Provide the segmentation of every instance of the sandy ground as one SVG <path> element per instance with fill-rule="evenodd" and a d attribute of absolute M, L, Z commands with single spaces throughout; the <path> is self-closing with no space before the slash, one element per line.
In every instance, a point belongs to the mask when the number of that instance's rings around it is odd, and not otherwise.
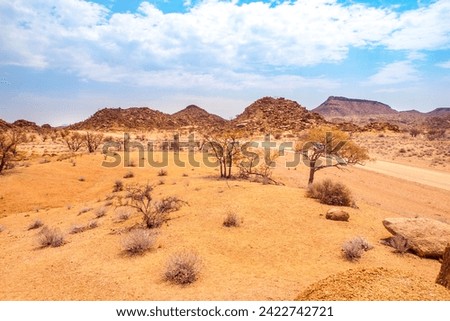
<path fill-rule="evenodd" d="M 385 217 L 418 216 L 431 217 L 450 223 L 450 200 L 448 190 L 421 184 L 363 169 L 352 167 L 347 170 L 329 169 L 317 172 L 316 180 L 327 178 L 342 182 L 349 187 L 359 208 L 345 208 L 350 214 L 350 222 L 333 222 L 325 219 L 325 213 L 331 207 L 305 197 L 308 169 L 300 165 L 296 168 L 276 167 L 273 176 L 286 186 L 276 186 L 237 180 L 226 181 L 217 179 L 218 171 L 213 168 L 174 165 L 172 160 L 167 167 L 168 176 L 158 177 L 158 169 L 149 166 L 126 168 L 122 165 L 114 168 L 102 167 L 103 155 L 83 155 L 57 161 L 55 157 L 46 162 L 33 161 L 27 166 L 17 167 L 0 177 L 0 225 L 4 228 L 0 235 L 0 300 L 293 300 L 304 290 L 326 277 L 357 268 L 373 269 L 382 267 L 401 271 L 420 283 L 421 289 L 428 284 L 432 289 L 440 267 L 439 261 L 419 258 L 411 254 L 400 255 L 393 253 L 392 249 L 380 244 L 379 240 L 390 235 L 381 224 Z M 127 221 L 117 222 L 117 208 L 107 200 L 113 196 L 112 188 L 116 179 L 125 183 L 155 184 L 154 199 L 172 195 L 178 196 L 189 204 L 171 215 L 171 220 L 160 229 L 156 246 L 143 256 L 131 257 L 124 255 L 121 245 L 127 229 L 142 220 L 137 212 Z M 167 260 L 173 253 L 185 249 L 195 251 L 202 258 L 203 266 L 198 281 L 188 286 L 177 286 L 164 281 L 163 276 Z M 27 230 L 28 226 L 36 219 L 41 219 L 47 226 L 60 228 L 66 235 L 66 245 L 56 248 L 40 248 L 37 242 L 38 230 Z M 343 259 L 341 249 L 342 243 L 355 236 L 364 236 L 374 247 L 357 262 L 349 262 Z M 85 224 L 95 218 L 95 211 L 106 206 L 106 215 L 98 219 L 99 227 L 79 234 L 68 234 L 74 224 Z M 234 211 L 243 220 L 239 228 L 228 228 L 221 226 L 227 211 Z M 446 296 L 427 295 L 425 290 L 418 300 L 446 300 Z M 129 170 L 135 174 L 133 178 L 122 178 Z M 133 157 L 137 163 L 141 157 L 134 153 Z M 85 207 L 93 209 L 80 214 Z"/>
<path fill-rule="evenodd" d="M 368 170 L 409 181 L 446 190 L 450 190 L 450 173 L 435 170 L 420 168 L 412 166 L 379 160 L 375 160 L 366 163 L 364 166 L 356 165 L 357 168 Z"/>

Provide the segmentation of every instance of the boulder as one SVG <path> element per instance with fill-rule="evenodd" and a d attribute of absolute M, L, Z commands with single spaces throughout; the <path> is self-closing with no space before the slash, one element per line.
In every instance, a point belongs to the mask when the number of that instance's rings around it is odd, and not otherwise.
<path fill-rule="evenodd" d="M 400 235 L 407 240 L 412 251 L 421 257 L 434 258 L 441 258 L 443 255 L 446 247 L 450 242 L 450 225 L 439 221 L 427 218 L 388 218 L 382 221 L 384 226 L 392 235 Z"/>
<path fill-rule="evenodd" d="M 347 212 L 338 208 L 331 208 L 326 214 L 326 219 L 337 221 L 348 221 L 350 216 L 349 215 Z"/>
<path fill-rule="evenodd" d="M 443 257 L 443 260 L 440 271 L 436 280 L 436 283 L 441 285 L 445 287 L 450 290 L 450 245 L 446 247 Z"/>

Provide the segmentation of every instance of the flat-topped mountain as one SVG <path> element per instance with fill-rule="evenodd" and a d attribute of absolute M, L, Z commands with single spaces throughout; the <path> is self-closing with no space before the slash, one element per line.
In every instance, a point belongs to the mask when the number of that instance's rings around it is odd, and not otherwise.
<path fill-rule="evenodd" d="M 183 109 L 173 114 L 169 117 L 179 126 L 183 126 L 206 127 L 219 127 L 224 125 L 228 121 L 217 115 L 209 113 L 205 110 L 195 105 L 190 105 Z"/>
<path fill-rule="evenodd" d="M 359 99 L 355 99 L 342 97 L 331 96 L 319 106 L 311 110 L 327 118 L 334 117 L 360 116 L 377 115 L 382 115 L 397 114 L 398 112 L 387 105 L 383 103 L 376 101 Z"/>
<path fill-rule="evenodd" d="M 295 101 L 283 98 L 264 97 L 256 101 L 247 107 L 242 113 L 232 120 L 233 125 L 249 131 L 258 132 L 280 131 L 293 130 L 302 130 L 310 127 L 315 124 L 320 124 L 326 122 L 323 117 L 318 114 L 309 111 Z"/>

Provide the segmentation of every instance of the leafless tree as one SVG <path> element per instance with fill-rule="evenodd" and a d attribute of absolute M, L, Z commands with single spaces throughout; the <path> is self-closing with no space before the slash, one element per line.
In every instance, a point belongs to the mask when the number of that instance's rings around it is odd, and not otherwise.
<path fill-rule="evenodd" d="M 26 135 L 20 131 L 13 129 L 4 132 L 0 132 L 0 173 L 9 166 L 10 162 L 17 156 L 17 146 L 22 143 L 26 142 Z"/>
<path fill-rule="evenodd" d="M 83 137 L 87 148 L 89 152 L 90 153 L 96 152 L 95 151 L 102 142 L 103 140 L 103 134 L 101 133 L 94 133 L 87 131 L 85 135 Z"/>

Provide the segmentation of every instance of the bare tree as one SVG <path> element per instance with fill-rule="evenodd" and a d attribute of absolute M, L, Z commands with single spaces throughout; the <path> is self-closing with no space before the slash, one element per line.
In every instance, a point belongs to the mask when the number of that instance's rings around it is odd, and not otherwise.
<path fill-rule="evenodd" d="M 232 167 L 235 162 L 236 156 L 240 153 L 239 144 L 240 133 L 238 131 L 228 130 L 224 130 L 217 134 L 210 134 L 204 135 L 205 142 L 202 146 L 203 151 L 209 153 L 217 160 L 219 167 L 220 173 L 220 177 L 228 179 L 232 177 Z"/>
<path fill-rule="evenodd" d="M 94 133 L 87 131 L 85 135 L 83 136 L 86 146 L 88 149 L 89 153 L 91 153 L 95 152 L 100 144 L 102 143 L 103 139 L 103 134 L 101 133 Z"/>
<path fill-rule="evenodd" d="M 63 131 L 61 134 L 64 141 L 68 147 L 70 151 L 75 152 L 76 152 L 83 146 L 84 140 L 83 135 L 82 135 L 77 132 L 73 132 L 71 133 L 67 131 Z"/>
<path fill-rule="evenodd" d="M 152 195 L 153 186 L 147 184 L 145 185 L 132 185 L 126 187 L 128 201 L 125 205 L 130 206 L 134 208 L 143 215 L 143 223 L 148 228 L 158 228 L 169 219 L 168 214 L 178 210 L 185 202 L 175 197 L 167 197 L 158 202 L 154 202 Z"/>
<path fill-rule="evenodd" d="M 13 129 L 5 132 L 0 132 L 0 173 L 7 168 L 9 164 L 17 155 L 17 146 L 22 143 L 26 142 L 26 135 L 19 131 Z"/>
<path fill-rule="evenodd" d="M 257 149 L 253 149 L 250 153 L 243 153 L 243 155 L 240 155 L 238 163 L 239 177 L 245 179 L 256 178 L 264 184 L 285 185 L 282 183 L 277 181 L 272 178 L 272 170 L 276 160 L 279 156 L 278 151 L 270 151 L 265 153 L 262 151 Z M 250 151 L 245 144 L 242 149 L 247 152 Z M 263 159 L 263 162 L 259 162 Z"/>
<path fill-rule="evenodd" d="M 339 130 L 334 129 L 327 127 L 312 128 L 307 135 L 306 140 L 301 146 L 297 146 L 297 151 L 302 153 L 304 163 L 310 168 L 309 175 L 308 184 L 313 184 L 315 173 L 320 170 L 325 168 L 334 167 L 341 168 L 348 165 L 355 164 L 363 164 L 363 162 L 369 158 L 367 150 L 359 146 L 355 143 L 349 140 L 350 138 L 348 134 Z"/>

